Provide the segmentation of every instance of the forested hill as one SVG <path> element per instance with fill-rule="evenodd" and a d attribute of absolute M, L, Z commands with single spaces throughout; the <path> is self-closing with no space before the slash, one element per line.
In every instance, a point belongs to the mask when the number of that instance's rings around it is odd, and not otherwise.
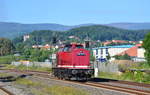
<path fill-rule="evenodd" d="M 69 31 L 70 29 L 77 28 L 84 26 L 99 25 L 99 26 L 101 25 L 99 24 L 92 24 L 94 23 L 85 24 L 75 25 L 71 26 L 58 24 L 52 23 L 44 23 L 28 24 L 17 23 L 11 22 L 0 22 L 0 37 L 13 38 L 14 38 L 21 35 L 33 32 L 34 31 L 45 30 L 60 31 Z M 150 29 L 150 23 L 115 23 L 111 24 L 106 24 L 103 26 L 100 27 L 102 27 L 109 28 L 108 31 L 110 28 L 111 27 L 113 27 L 111 26 L 118 28 L 130 30 L 133 29 L 131 30 L 146 29 Z M 99 31 L 99 29 L 94 29 L 97 30 Z M 105 27 L 106 26 L 107 26 L 109 27 Z"/>
<path fill-rule="evenodd" d="M 18 36 L 22 36 L 20 35 L 26 34 L 32 32 L 36 30 L 48 30 L 61 31 L 65 31 L 71 29 L 71 28 L 72 27 L 63 25 L 50 23 L 33 24 L 26 24 L 16 23 L 4 22 L 0 22 L 0 37 L 13 38 L 17 37 Z"/>
<path fill-rule="evenodd" d="M 146 30 L 150 29 L 150 23 L 110 23 L 112 24 L 107 24 L 105 25 L 110 26 L 123 29 L 134 30 Z"/>
<path fill-rule="evenodd" d="M 92 40 L 99 40 L 101 41 L 117 39 L 120 40 L 125 40 L 138 41 L 143 39 L 145 34 L 150 31 L 146 30 L 145 31 L 143 30 L 138 31 L 128 30 L 120 29 L 112 27 L 105 26 L 101 25 L 95 25 L 91 26 L 84 26 L 77 28 L 72 29 L 64 32 L 54 31 L 47 30 L 39 31 L 35 31 L 31 33 L 30 34 L 30 38 L 27 42 L 31 44 L 35 44 L 35 43 L 37 44 L 48 43 L 52 42 L 52 39 L 55 34 L 57 36 L 57 40 L 68 40 L 68 37 L 71 36 L 75 36 L 79 38 L 80 40 L 84 40 L 87 36 Z"/>
<path fill-rule="evenodd" d="M 82 26 L 88 26 L 92 24 L 84 24 L 72 26 L 63 25 L 59 24 L 51 23 L 45 23 L 29 24 L 16 23 L 10 22 L 0 22 L 0 37 L 13 38 L 18 37 L 16 36 L 21 36 L 21 35 L 29 33 L 34 31 L 45 30 L 60 31 L 66 31 L 71 29 L 74 28 Z"/>
<path fill-rule="evenodd" d="M 115 39 L 126 40 L 130 40 L 135 41 L 140 40 L 144 38 L 144 35 L 149 31 L 139 30 L 140 31 L 128 30 L 120 29 L 112 27 L 99 25 L 92 25 L 94 26 L 90 26 L 71 29 L 72 30 L 67 31 L 66 35 L 74 35 L 84 39 L 87 36 L 85 35 L 89 35 L 90 38 L 94 40 L 98 40 L 102 41 Z"/>

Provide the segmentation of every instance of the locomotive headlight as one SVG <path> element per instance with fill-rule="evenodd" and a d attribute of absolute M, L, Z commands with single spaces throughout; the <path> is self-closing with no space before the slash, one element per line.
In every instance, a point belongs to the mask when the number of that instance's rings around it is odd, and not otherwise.
<path fill-rule="evenodd" d="M 77 70 L 72 70 L 72 74 L 77 74 L 78 73 Z"/>

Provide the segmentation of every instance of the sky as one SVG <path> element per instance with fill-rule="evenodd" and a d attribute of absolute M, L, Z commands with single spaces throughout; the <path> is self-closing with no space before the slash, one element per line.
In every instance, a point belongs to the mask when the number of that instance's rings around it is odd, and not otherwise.
<path fill-rule="evenodd" d="M 135 22 L 133 23 L 140 22 L 150 22 L 150 0 L 0 0 L 0 22 L 9 22 L 30 23 L 54 23 L 68 25 L 75 25 L 88 23 L 103 24 L 113 23 L 122 22 Z"/>

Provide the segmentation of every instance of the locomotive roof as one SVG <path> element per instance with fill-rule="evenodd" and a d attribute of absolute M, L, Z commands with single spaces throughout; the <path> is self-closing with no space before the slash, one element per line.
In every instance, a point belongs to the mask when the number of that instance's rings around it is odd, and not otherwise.
<path fill-rule="evenodd" d="M 82 44 L 78 43 L 69 43 L 71 44 L 66 44 L 63 46 L 75 45 L 80 45 L 84 46 Z"/>

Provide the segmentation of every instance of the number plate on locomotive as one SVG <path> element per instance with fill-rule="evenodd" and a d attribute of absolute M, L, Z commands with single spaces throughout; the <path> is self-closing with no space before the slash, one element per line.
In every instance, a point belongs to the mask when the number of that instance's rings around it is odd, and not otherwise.
<path fill-rule="evenodd" d="M 78 53 L 77 56 L 85 56 L 85 54 L 83 53 Z"/>

